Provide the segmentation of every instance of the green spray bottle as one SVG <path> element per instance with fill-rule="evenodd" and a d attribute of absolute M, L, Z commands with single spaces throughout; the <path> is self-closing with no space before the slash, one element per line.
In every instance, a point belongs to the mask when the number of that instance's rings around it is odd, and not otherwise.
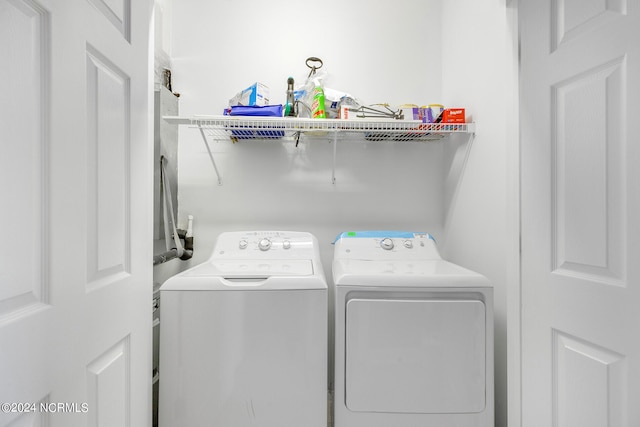
<path fill-rule="evenodd" d="M 326 118 L 325 103 L 325 96 L 324 91 L 321 85 L 317 79 L 314 79 L 314 92 L 312 104 L 312 118 L 316 119 L 319 118 Z"/>

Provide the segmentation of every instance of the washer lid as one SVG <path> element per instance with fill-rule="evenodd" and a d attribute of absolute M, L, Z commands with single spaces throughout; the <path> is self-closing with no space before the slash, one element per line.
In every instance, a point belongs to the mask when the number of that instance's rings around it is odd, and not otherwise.
<path fill-rule="evenodd" d="M 272 291 L 281 290 L 285 291 L 298 290 L 327 290 L 327 285 L 323 273 L 309 260 L 213 260 L 199 265 L 169 278 L 161 287 L 160 291 Z"/>
<path fill-rule="evenodd" d="M 334 282 L 336 286 L 347 285 L 351 286 L 406 287 L 492 287 L 487 278 L 477 273 L 455 264 L 442 260 L 417 261 L 413 260 L 393 260 L 389 261 L 348 259 L 335 259 L 332 266 Z"/>
<path fill-rule="evenodd" d="M 287 277 L 294 276 L 310 276 L 314 275 L 313 265 L 311 260 L 237 260 L 214 260 L 200 265 L 184 272 L 183 277 L 210 277 L 214 276 L 226 279 L 242 279 L 267 278 L 275 276 Z"/>

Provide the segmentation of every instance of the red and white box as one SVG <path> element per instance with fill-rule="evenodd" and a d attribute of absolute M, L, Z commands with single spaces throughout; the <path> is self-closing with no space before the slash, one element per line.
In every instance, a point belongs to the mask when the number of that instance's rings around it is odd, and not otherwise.
<path fill-rule="evenodd" d="M 364 114 L 357 112 L 358 108 L 353 106 L 341 105 L 338 114 L 338 119 L 351 120 L 366 120 L 367 118 Z"/>
<path fill-rule="evenodd" d="M 465 108 L 448 108 L 443 111 L 442 119 L 442 123 L 466 123 L 465 112 Z"/>

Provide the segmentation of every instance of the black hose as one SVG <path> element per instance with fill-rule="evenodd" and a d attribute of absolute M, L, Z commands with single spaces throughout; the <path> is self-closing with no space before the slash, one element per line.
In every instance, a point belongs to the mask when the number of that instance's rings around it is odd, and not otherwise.
<path fill-rule="evenodd" d="M 179 238 L 184 240 L 183 250 L 183 254 L 178 258 L 181 260 L 188 260 L 192 258 L 193 254 L 193 237 L 186 237 L 186 231 L 178 229 L 177 232 Z M 176 247 L 157 255 L 154 255 L 153 260 L 153 265 L 155 266 L 169 261 L 173 259 L 177 258 L 177 251 Z"/>
<path fill-rule="evenodd" d="M 183 249 L 183 253 L 180 259 L 185 260 L 191 259 L 193 255 L 193 237 L 186 237 L 186 230 L 177 230 L 179 236 L 184 242 Z"/>

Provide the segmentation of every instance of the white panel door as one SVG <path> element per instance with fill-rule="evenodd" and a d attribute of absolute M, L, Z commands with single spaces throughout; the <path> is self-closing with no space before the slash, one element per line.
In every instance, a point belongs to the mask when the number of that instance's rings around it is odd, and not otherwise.
<path fill-rule="evenodd" d="M 640 132 L 637 124 L 640 113 L 640 0 L 522 0 L 520 4 L 521 72 L 522 326 L 522 426 L 527 427 L 634 427 L 640 425 L 640 290 Z"/>
<path fill-rule="evenodd" d="M 143 0 L 0 0 L 0 78 L 4 90 L 0 100 L 0 183 L 0 222 L 3 236 L 0 255 L 0 426 L 149 426 L 151 378 L 151 191 L 150 103 L 151 99 L 149 53 L 151 2 Z"/>

